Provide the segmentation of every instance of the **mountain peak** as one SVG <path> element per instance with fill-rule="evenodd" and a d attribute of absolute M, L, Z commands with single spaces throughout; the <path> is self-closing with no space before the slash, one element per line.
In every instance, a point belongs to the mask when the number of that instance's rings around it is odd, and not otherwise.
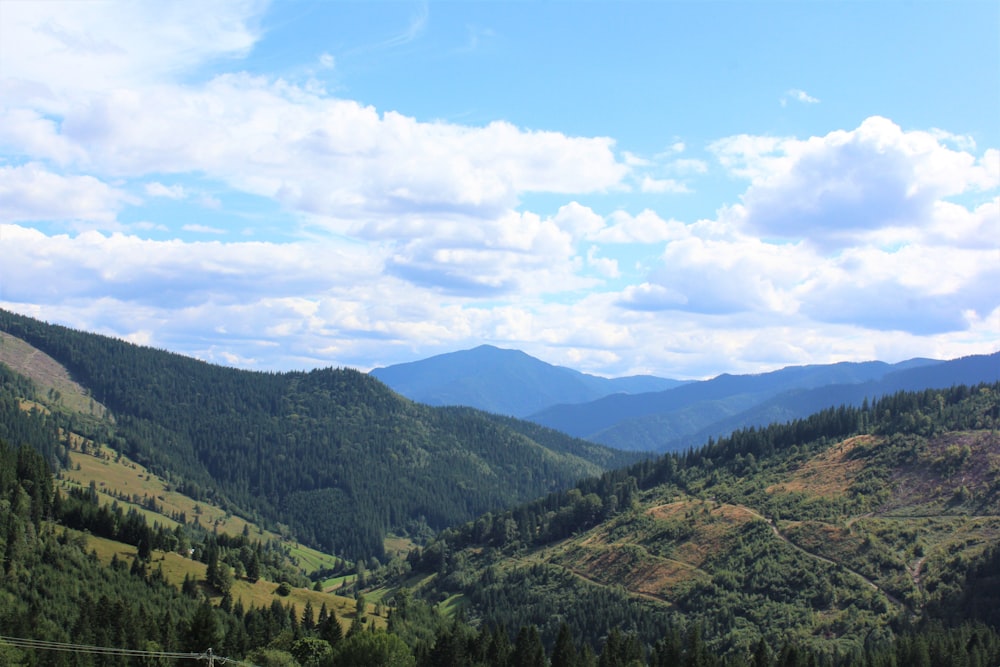
<path fill-rule="evenodd" d="M 520 350 L 500 348 L 488 343 L 473 348 L 434 356 L 423 360 L 374 369 L 371 374 L 399 393 L 413 400 L 433 405 L 465 405 L 504 415 L 523 416 L 556 404 L 585 402 L 615 393 L 630 393 L 659 390 L 677 386 L 680 382 L 651 376 L 611 379 L 598 377 L 542 361 Z"/>

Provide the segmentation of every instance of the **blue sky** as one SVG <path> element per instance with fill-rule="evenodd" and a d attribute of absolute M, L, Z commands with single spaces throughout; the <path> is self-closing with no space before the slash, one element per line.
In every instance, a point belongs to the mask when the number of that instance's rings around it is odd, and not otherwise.
<path fill-rule="evenodd" d="M 547 361 L 605 375 L 647 373 L 684 378 L 849 360 L 955 357 L 1000 349 L 1000 9 L 995 2 L 361 2 L 44 3 L 2 0 L 0 15 L 0 307 L 226 364 L 263 371 L 349 365 L 363 370 L 487 343 L 524 350 Z"/>

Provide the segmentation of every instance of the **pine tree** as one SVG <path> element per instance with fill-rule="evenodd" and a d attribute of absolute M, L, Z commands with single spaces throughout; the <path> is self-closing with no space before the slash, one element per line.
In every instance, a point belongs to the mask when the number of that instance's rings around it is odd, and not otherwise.
<path fill-rule="evenodd" d="M 546 658 L 544 648 L 537 627 L 533 626 L 522 626 L 518 634 L 511 659 L 511 667 L 546 667 Z"/>
<path fill-rule="evenodd" d="M 572 639 L 569 627 L 565 622 L 561 623 L 551 657 L 551 667 L 577 667 L 578 661 L 578 655 Z"/>

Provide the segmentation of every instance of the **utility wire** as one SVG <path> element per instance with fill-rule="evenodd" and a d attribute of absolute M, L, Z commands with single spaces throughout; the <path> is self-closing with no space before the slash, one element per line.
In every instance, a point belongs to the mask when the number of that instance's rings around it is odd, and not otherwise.
<path fill-rule="evenodd" d="M 211 663 L 241 665 L 248 667 L 258 667 L 251 663 L 219 656 L 212 655 L 211 649 L 203 653 L 186 652 L 152 651 L 57 642 L 14 637 L 0 636 L 0 643 L 19 648 L 59 651 L 75 653 L 83 653 L 132 657 L 155 657 L 207 661 Z"/>

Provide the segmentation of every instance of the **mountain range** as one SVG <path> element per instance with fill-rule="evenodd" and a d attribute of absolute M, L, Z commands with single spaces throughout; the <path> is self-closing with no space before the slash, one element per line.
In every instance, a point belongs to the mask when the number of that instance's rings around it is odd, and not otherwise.
<path fill-rule="evenodd" d="M 1000 662 L 1000 411 L 1000 383 L 975 384 L 996 367 L 997 356 L 792 368 L 757 376 L 726 376 L 663 391 L 613 395 L 586 405 L 633 398 L 682 410 L 750 397 L 758 403 L 708 427 L 737 429 L 729 435 L 657 457 L 609 449 L 532 422 L 466 407 L 430 407 L 404 398 L 373 377 L 344 368 L 280 374 L 239 371 L 0 311 L 0 628 L 0 664 L 51 664 L 40 655 L 54 647 L 114 647 L 150 657 L 183 650 L 193 659 L 326 667 L 376 665 L 502 667 L 516 665 L 828 665 L 832 667 L 953 664 L 986 667 Z M 805 418 L 750 429 L 743 422 L 827 405 Z M 950 388 L 898 391 L 912 385 Z"/>
<path fill-rule="evenodd" d="M 498 414 L 523 417 L 560 403 L 581 403 L 618 393 L 633 394 L 659 391 L 681 386 L 683 381 L 643 375 L 609 379 L 550 364 L 518 350 L 482 345 L 472 349 L 437 355 L 426 359 L 374 369 L 369 373 L 399 393 L 413 400 L 430 405 L 463 405 Z"/>
<path fill-rule="evenodd" d="M 742 428 L 801 418 L 826 407 L 843 404 L 856 405 L 896 391 L 935 388 L 1000 380 L 1000 353 L 946 361 L 918 358 L 892 364 L 877 361 L 788 367 L 772 372 L 749 375 L 721 375 L 706 381 L 688 382 L 645 376 L 612 379 L 600 378 L 543 362 L 519 351 L 484 346 L 376 370 L 371 374 L 411 399 L 434 404 L 459 404 L 518 416 L 574 436 L 619 449 L 638 451 L 673 451 L 699 445 Z"/>

